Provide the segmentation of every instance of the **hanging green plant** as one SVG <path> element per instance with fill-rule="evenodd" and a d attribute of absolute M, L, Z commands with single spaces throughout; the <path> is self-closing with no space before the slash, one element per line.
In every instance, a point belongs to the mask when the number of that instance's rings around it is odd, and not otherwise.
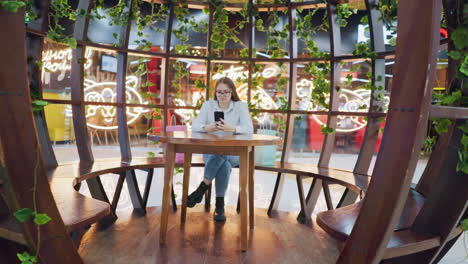
<path fill-rule="evenodd" d="M 346 27 L 348 23 L 348 19 L 351 15 L 356 14 L 357 14 L 357 9 L 355 8 L 350 8 L 348 4 L 349 3 L 339 3 L 336 7 L 337 15 L 336 13 L 335 22 L 341 27 Z"/>

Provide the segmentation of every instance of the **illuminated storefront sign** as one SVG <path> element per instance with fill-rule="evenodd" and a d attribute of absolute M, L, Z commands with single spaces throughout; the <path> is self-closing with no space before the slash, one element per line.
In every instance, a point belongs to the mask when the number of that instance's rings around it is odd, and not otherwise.
<path fill-rule="evenodd" d="M 88 105 L 86 108 L 87 125 L 92 128 L 109 130 L 113 129 L 117 129 L 116 118 L 115 120 L 117 110 L 115 106 L 105 105 Z M 112 103 L 116 102 L 117 95 L 115 91 L 116 89 L 116 82 L 102 82 L 98 83 L 87 79 L 85 81 L 84 98 L 85 102 Z M 144 104 L 148 104 L 148 102 L 144 101 L 136 89 L 138 86 L 138 78 L 135 76 L 128 76 L 126 82 L 126 103 Z M 130 107 L 126 106 L 127 124 L 133 124 L 142 114 L 150 111 L 149 109 L 141 107 Z"/>
<path fill-rule="evenodd" d="M 42 55 L 42 79 L 45 84 L 50 84 L 51 73 L 60 73 L 57 77 L 57 81 L 62 81 L 65 77 L 65 73 L 71 70 L 72 49 L 69 48 L 65 49 L 57 49 L 44 51 Z M 92 63 L 91 57 L 92 55 L 92 49 L 86 49 L 85 55 L 84 68 L 85 70 L 90 68 Z"/>
<path fill-rule="evenodd" d="M 43 76 L 46 83 L 50 82 L 50 73 L 60 72 L 58 79 L 71 69 L 72 49 L 67 49 L 45 51 L 43 55 Z M 115 120 L 116 114 L 116 107 L 107 105 L 87 105 L 86 110 L 87 125 L 92 128 L 109 130 L 118 128 Z M 86 102 L 111 103 L 116 103 L 116 82 L 96 82 L 89 79 L 85 79 L 84 97 Z M 366 112 L 364 105 L 369 106 L 371 91 L 360 89 L 352 91 L 347 89 L 341 89 L 339 97 L 339 111 L 352 112 Z M 223 77 L 228 77 L 241 84 L 236 88 L 242 100 L 246 101 L 248 92 L 248 71 L 243 67 L 232 67 L 214 75 L 212 79 L 217 80 Z M 320 110 L 317 106 L 313 107 L 310 99 L 313 88 L 313 81 L 306 79 L 300 79 L 296 85 L 296 95 L 300 102 L 299 109 L 312 111 Z M 361 129 L 367 124 L 361 117 L 338 116 L 337 132 L 351 132 Z M 259 109 L 277 109 L 278 105 L 262 86 L 258 86 L 251 91 L 252 98 L 259 98 L 257 102 L 253 101 Z M 148 104 L 137 92 L 138 80 L 137 76 L 128 76 L 126 84 L 126 103 L 143 104 Z M 142 114 L 151 110 L 141 107 L 126 107 L 127 124 L 133 124 Z M 261 76 L 267 79 L 277 76 L 280 72 L 280 68 L 276 66 L 270 66 L 253 76 Z M 177 109 L 175 112 L 182 116 L 188 125 L 193 118 L 195 111 L 187 109 Z M 91 68 L 91 60 L 92 50 L 86 49 L 84 69 Z M 192 103 L 194 106 L 203 95 L 196 91 L 192 96 Z M 173 101 L 180 106 L 185 106 L 184 101 L 177 98 Z M 388 105 L 389 99 L 386 95 L 384 101 L 380 102 L 384 107 Z M 262 115 L 259 122 L 265 122 L 266 115 Z M 313 115 L 314 120 L 323 125 L 317 116 Z"/>
<path fill-rule="evenodd" d="M 371 91 L 362 89 L 352 90 L 341 88 L 339 96 L 339 111 L 348 112 L 366 112 L 368 107 L 364 108 L 363 106 L 370 106 Z M 313 82 L 306 79 L 300 79 L 296 84 L 296 95 L 301 101 L 299 108 L 302 110 L 315 111 L 320 110 L 317 106 L 313 107 L 310 99 L 313 88 Z M 364 127 L 367 123 L 362 117 L 350 116 L 338 116 L 337 131 L 342 132 L 350 132 L 358 130 Z M 220 73 L 215 74 L 213 77 L 214 81 L 223 77 L 228 77 L 234 80 L 240 80 L 244 82 L 248 77 L 248 71 L 244 71 L 244 67 L 232 67 Z M 258 86 L 256 90 L 252 91 L 252 97 L 259 93 L 260 102 L 258 105 L 263 109 L 277 109 L 277 104 L 262 87 Z M 276 76 L 280 71 L 278 67 L 267 67 L 259 74 L 265 78 L 270 78 Z M 236 88 L 242 100 L 246 100 L 247 96 L 247 84 L 245 82 Z M 376 103 L 381 103 L 384 109 L 389 104 L 389 96 L 384 96 L 384 100 Z M 315 114 L 313 117 L 319 124 L 324 125 Z M 266 120 L 258 120 L 262 122 Z"/>

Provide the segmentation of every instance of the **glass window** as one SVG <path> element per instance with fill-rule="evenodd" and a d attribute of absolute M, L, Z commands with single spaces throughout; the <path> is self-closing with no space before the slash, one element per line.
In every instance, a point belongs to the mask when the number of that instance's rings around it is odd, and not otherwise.
<path fill-rule="evenodd" d="M 202 104 L 205 100 L 206 88 L 206 63 L 203 61 L 183 59 L 170 59 L 169 78 L 168 104 L 172 106 L 197 106 Z"/>
<path fill-rule="evenodd" d="M 249 35 L 250 31 L 248 27 L 248 13 L 243 10 L 236 12 L 231 12 L 221 8 L 217 7 L 214 13 L 213 32 L 210 38 L 212 50 L 212 57 L 231 58 L 248 57 Z"/>
<path fill-rule="evenodd" d="M 364 138 L 365 132 L 367 125 L 367 117 L 344 115 L 342 116 L 337 116 L 337 122 L 335 132 L 335 138 L 334 147 L 330 162 L 330 167 L 348 170 L 353 170 L 357 160 Z M 380 145 L 381 135 L 379 135 L 378 143 L 375 148 L 375 153 L 377 153 Z M 384 125 L 382 122 L 382 129 Z"/>
<path fill-rule="evenodd" d="M 110 50 L 88 48 L 86 50 L 86 57 L 88 58 L 88 62 L 84 66 L 85 70 L 84 85 L 84 101 L 87 102 L 116 103 L 117 95 L 116 87 L 117 65 L 117 57 L 115 52 Z M 134 85 L 137 80 L 131 79 L 127 79 L 127 83 Z"/>
<path fill-rule="evenodd" d="M 119 45 L 121 37 L 121 28 L 125 25 L 126 21 L 122 21 L 119 15 L 116 14 L 117 10 L 125 7 L 121 7 L 127 2 L 116 0 L 105 0 L 103 3 L 102 9 L 96 2 L 91 13 L 92 17 L 89 24 L 87 35 L 88 40 L 93 43 L 109 45 L 113 45 L 114 46 Z"/>
<path fill-rule="evenodd" d="M 53 149 L 58 162 L 61 163 L 79 160 L 78 151 L 76 145 L 72 116 L 72 109 L 71 105 L 63 104 L 49 104 L 44 107 L 45 117 L 47 123 L 47 127 L 50 139 L 53 144 Z"/>
<path fill-rule="evenodd" d="M 290 43 L 289 39 L 288 10 L 286 9 L 280 11 L 269 8 L 267 12 L 260 12 L 255 17 L 255 38 L 254 42 L 255 52 L 254 57 L 263 58 L 283 58 L 289 56 L 289 47 Z"/>
<path fill-rule="evenodd" d="M 71 73 L 72 51 L 70 47 L 54 42 L 45 41 L 42 56 L 42 74 L 41 72 L 42 80 L 43 98 L 46 99 L 71 100 Z M 89 67 L 89 61 L 87 60 L 84 65 Z M 87 51 L 86 58 L 88 59 L 90 54 Z"/>
<path fill-rule="evenodd" d="M 297 70 L 297 75 L 295 91 L 296 95 L 296 101 L 293 105 L 293 110 L 318 111 L 326 111 L 329 106 L 330 84 L 330 62 L 326 61 L 312 61 L 308 62 L 300 62 L 296 64 Z"/>
<path fill-rule="evenodd" d="M 166 19 L 168 15 L 168 6 L 150 3 L 144 1 L 139 4 L 139 18 L 133 21 L 131 26 L 129 42 L 129 49 L 141 50 L 157 52 L 164 52 L 164 43 L 166 30 L 167 26 Z"/>
<path fill-rule="evenodd" d="M 207 44 L 208 26 L 209 16 L 201 10 L 189 8 L 185 6 L 175 6 L 174 9 L 173 25 L 171 41 L 171 52 L 177 54 L 199 56 L 206 56 L 207 48 Z"/>
<path fill-rule="evenodd" d="M 330 33 L 328 24 L 327 11 L 326 6 L 319 6 L 321 7 L 307 8 L 298 8 L 296 18 L 296 28 L 298 43 L 298 57 L 301 58 L 310 58 L 308 57 L 323 58 L 329 56 L 331 50 L 330 41 Z"/>
<path fill-rule="evenodd" d="M 326 124 L 327 120 L 327 115 L 293 115 L 294 121 L 292 137 L 289 158 L 288 162 L 308 164 L 313 165 L 317 165 L 319 160 L 325 135 L 321 131 L 321 124 Z"/>
<path fill-rule="evenodd" d="M 253 66 L 254 71 L 252 74 L 252 85 L 251 98 L 250 102 L 254 108 L 263 110 L 268 109 L 272 109 L 289 110 L 288 100 L 289 94 L 288 95 L 289 79 L 289 63 L 259 62 Z"/>

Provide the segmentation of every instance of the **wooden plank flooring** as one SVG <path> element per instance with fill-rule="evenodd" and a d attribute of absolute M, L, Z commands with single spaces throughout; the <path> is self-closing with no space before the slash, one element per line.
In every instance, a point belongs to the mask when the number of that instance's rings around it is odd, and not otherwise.
<path fill-rule="evenodd" d="M 159 247 L 160 206 L 148 208 L 146 217 L 129 212 L 119 214 L 119 218 L 115 224 L 103 230 L 94 225 L 84 236 L 79 251 L 85 262 L 91 264 L 95 263 L 103 264 L 108 263 L 123 264 L 136 263 L 140 264 L 153 263 L 284 263 L 290 264 L 299 263 L 330 264 L 337 260 L 339 252 L 337 243 L 314 223 L 308 226 L 298 223 L 295 219 L 295 214 L 279 213 L 274 218 L 268 218 L 265 209 L 255 209 L 255 229 L 249 235 L 249 250 L 243 254 L 240 250 L 240 217 L 235 212 L 235 207 L 227 207 L 227 222 L 223 224 L 213 222 L 212 213 L 205 213 L 202 205 L 187 210 L 187 222 L 181 226 L 180 221 L 180 212 L 170 213 L 166 245 Z"/>

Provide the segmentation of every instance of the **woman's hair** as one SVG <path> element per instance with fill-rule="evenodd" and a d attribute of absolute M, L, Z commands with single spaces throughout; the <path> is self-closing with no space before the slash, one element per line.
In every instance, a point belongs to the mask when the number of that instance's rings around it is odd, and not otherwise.
<path fill-rule="evenodd" d="M 236 88 L 234 83 L 230 78 L 226 77 L 221 77 L 216 83 L 215 88 L 214 99 L 217 100 L 216 90 L 217 88 L 220 84 L 224 84 L 228 86 L 231 91 L 231 100 L 234 101 L 240 101 L 240 98 L 238 94 L 237 93 Z"/>

